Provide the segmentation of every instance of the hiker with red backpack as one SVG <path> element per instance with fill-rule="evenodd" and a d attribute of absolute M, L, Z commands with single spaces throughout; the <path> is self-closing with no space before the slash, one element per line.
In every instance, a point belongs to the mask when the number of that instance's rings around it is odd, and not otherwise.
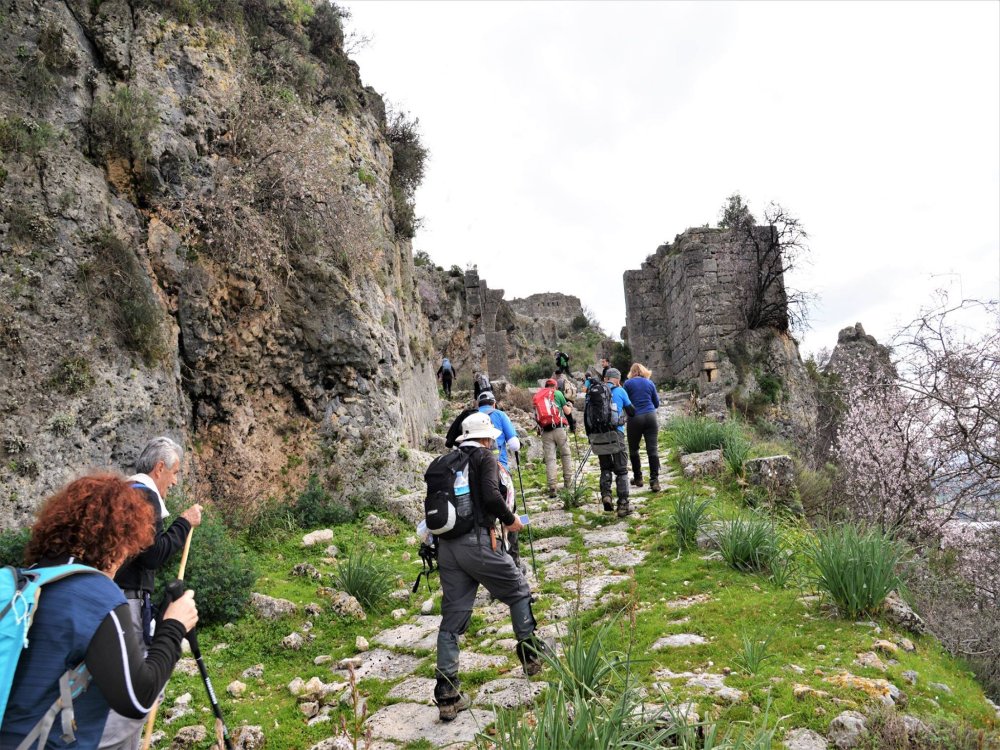
<path fill-rule="evenodd" d="M 151 545 L 154 534 L 154 511 L 138 489 L 117 474 L 94 474 L 75 480 L 52 496 L 40 510 L 24 555 L 31 568 L 0 570 L 0 645 L 4 651 L 0 656 L 0 748 L 77 748 L 87 750 L 97 748 L 111 708 L 126 717 L 140 720 L 151 710 L 181 654 L 181 641 L 199 620 L 192 592 L 188 591 L 166 607 L 147 652 L 141 637 L 129 624 L 131 616 L 125 595 L 112 579 L 124 562 Z"/>
<path fill-rule="evenodd" d="M 561 392 L 556 389 L 556 380 L 550 377 L 533 397 L 534 417 L 542 439 L 545 466 L 550 499 L 557 496 L 557 479 L 556 452 L 561 456 L 564 488 L 572 487 L 573 462 L 566 428 L 568 424 L 566 415 L 572 411 L 572 407 Z"/>
<path fill-rule="evenodd" d="M 585 429 L 593 451 L 598 456 L 600 467 L 600 481 L 601 501 L 605 512 L 615 510 L 612 504 L 611 477 L 614 473 L 617 495 L 617 515 L 622 518 L 631 514 L 629 501 L 628 457 L 625 440 L 624 427 L 627 417 L 635 416 L 635 410 L 626 391 L 620 386 L 621 372 L 615 368 L 609 367 L 605 373 L 607 382 L 593 382 L 587 392 L 584 414 Z"/>

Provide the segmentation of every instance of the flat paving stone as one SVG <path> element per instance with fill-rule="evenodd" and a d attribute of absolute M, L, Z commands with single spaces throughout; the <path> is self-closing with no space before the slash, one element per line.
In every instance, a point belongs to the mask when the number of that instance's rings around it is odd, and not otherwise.
<path fill-rule="evenodd" d="M 406 624 L 380 632 L 373 639 L 375 643 L 391 648 L 422 649 L 436 649 L 437 632 L 441 622 L 441 615 L 419 616 L 416 622 Z"/>
<path fill-rule="evenodd" d="M 470 672 L 490 668 L 495 668 L 508 664 L 508 658 L 500 655 L 489 655 L 477 653 L 469 651 L 461 651 L 459 659 L 459 672 Z"/>
<path fill-rule="evenodd" d="M 681 609 L 712 600 L 712 595 L 706 593 L 679 597 L 676 599 L 665 602 L 664 605 L 667 609 Z"/>
<path fill-rule="evenodd" d="M 534 541 L 534 548 L 536 553 L 543 553 L 567 547 L 572 541 L 571 537 L 561 536 L 553 536 Z"/>
<path fill-rule="evenodd" d="M 356 679 L 375 679 L 390 681 L 409 676 L 423 663 L 424 659 L 415 656 L 393 652 L 385 649 L 377 649 L 361 654 L 362 663 L 355 671 Z M 337 674 L 347 677 L 347 670 L 333 670 Z"/>
<path fill-rule="evenodd" d="M 585 578 L 598 572 L 603 570 L 605 566 L 591 561 L 578 561 L 574 558 L 546 566 L 543 576 L 547 581 L 559 580 L 569 578 L 574 578 L 579 575 Z"/>
<path fill-rule="evenodd" d="M 582 535 L 585 545 L 590 548 L 609 546 L 624 545 L 628 543 L 627 525 L 623 523 L 619 523 L 614 525 L 594 530 L 583 531 Z"/>
<path fill-rule="evenodd" d="M 512 708 L 529 705 L 544 690 L 545 682 L 530 682 L 524 679 L 502 678 L 483 684 L 473 704 L 484 706 L 494 706 L 500 708 Z"/>
<path fill-rule="evenodd" d="M 639 564 L 646 558 L 648 553 L 645 551 L 625 546 L 609 547 L 592 549 L 589 554 L 593 557 L 598 556 L 605 557 L 609 566 L 613 568 L 628 568 Z"/>
<path fill-rule="evenodd" d="M 393 699 L 399 699 L 418 703 L 431 704 L 433 700 L 433 693 L 436 682 L 434 678 L 410 677 L 396 685 L 387 693 L 387 697 Z"/>
<path fill-rule="evenodd" d="M 569 556 L 569 553 L 563 549 L 556 549 L 544 552 L 538 552 L 536 548 L 535 558 L 537 562 L 547 563 L 557 561 L 565 558 Z M 530 560 L 530 551 L 529 549 L 528 559 Z"/>
<path fill-rule="evenodd" d="M 667 648 L 673 648 L 704 644 L 708 642 L 704 637 L 694 634 L 675 634 L 658 639 L 651 647 L 651 650 L 658 651 Z"/>
<path fill-rule="evenodd" d="M 630 580 L 627 575 L 601 575 L 585 578 L 579 582 L 579 591 L 582 598 L 592 598 L 597 596 L 606 588 L 613 585 Z M 577 593 L 578 582 L 574 580 L 570 580 L 563 583 L 564 588 L 574 593 Z"/>
<path fill-rule="evenodd" d="M 530 522 L 532 526 L 540 531 L 561 527 L 574 526 L 574 517 L 569 513 L 562 510 L 550 510 L 530 517 Z"/>
<path fill-rule="evenodd" d="M 478 732 L 482 731 L 494 721 L 495 716 L 492 711 L 474 708 L 461 712 L 455 720 L 448 722 L 439 722 L 437 707 L 413 703 L 401 703 L 381 708 L 365 722 L 365 726 L 371 729 L 372 736 L 378 739 L 391 740 L 402 743 L 406 743 L 424 740 L 438 747 L 472 742 Z"/>

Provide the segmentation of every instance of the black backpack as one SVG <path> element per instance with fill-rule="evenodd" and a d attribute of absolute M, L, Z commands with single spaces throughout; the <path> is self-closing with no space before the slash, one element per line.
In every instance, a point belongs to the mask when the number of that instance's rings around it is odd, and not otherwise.
<path fill-rule="evenodd" d="M 618 421 L 616 414 L 617 410 L 611 396 L 611 389 L 607 384 L 600 382 L 592 382 L 586 393 L 586 403 L 584 411 L 584 422 L 586 434 L 610 432 L 617 429 Z"/>
<path fill-rule="evenodd" d="M 424 477 L 427 487 L 427 494 L 425 500 L 425 520 L 428 530 L 436 536 L 446 539 L 455 538 L 472 530 L 475 524 L 475 513 L 469 482 L 469 467 L 471 452 L 460 449 L 456 449 L 433 460 L 426 471 Z"/>

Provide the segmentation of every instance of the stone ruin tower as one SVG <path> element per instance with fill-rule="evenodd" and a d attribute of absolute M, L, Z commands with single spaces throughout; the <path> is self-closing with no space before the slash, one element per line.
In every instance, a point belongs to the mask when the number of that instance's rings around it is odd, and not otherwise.
<path fill-rule="evenodd" d="M 466 270 L 464 278 L 466 309 L 471 319 L 470 326 L 470 351 L 482 353 L 478 361 L 474 355 L 471 363 L 474 368 L 485 369 L 491 377 L 509 377 L 507 338 L 508 334 L 500 315 L 504 294 L 503 290 L 489 289 L 485 280 L 480 279 L 476 269 Z"/>
<path fill-rule="evenodd" d="M 627 339 L 634 361 L 642 362 L 652 370 L 657 381 L 673 380 L 697 385 L 702 394 L 720 391 L 744 380 L 728 353 L 747 328 L 746 315 L 755 269 L 753 260 L 725 229 L 693 228 L 677 236 L 673 243 L 661 245 L 638 269 L 624 272 Z M 779 279 L 769 293 L 783 298 L 785 294 L 783 279 Z M 770 232 L 769 227 L 758 227 L 759 232 Z"/>

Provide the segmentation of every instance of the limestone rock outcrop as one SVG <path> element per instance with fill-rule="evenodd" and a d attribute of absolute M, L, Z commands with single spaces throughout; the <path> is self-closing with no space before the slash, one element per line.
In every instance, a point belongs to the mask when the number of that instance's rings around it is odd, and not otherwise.
<path fill-rule="evenodd" d="M 67 479 L 93 467 L 129 468 L 146 438 L 169 434 L 190 448 L 184 467 L 188 496 L 211 500 L 237 521 L 271 495 L 296 492 L 314 472 L 336 497 L 374 505 L 394 486 L 409 484 L 422 467 L 407 465 L 401 446 L 415 447 L 439 415 L 431 338 L 414 283 L 412 253 L 394 196 L 394 160 L 381 97 L 361 83 L 356 65 L 345 56 L 339 21 L 321 8 L 297 18 L 284 4 L 269 4 L 261 17 L 245 18 L 242 3 L 202 4 L 183 18 L 175 3 L 71 0 L 61 4 L 18 0 L 6 4 L 0 34 L 0 70 L 7 82 L 0 92 L 0 454 L 0 528 L 24 523 L 44 496 Z"/>

